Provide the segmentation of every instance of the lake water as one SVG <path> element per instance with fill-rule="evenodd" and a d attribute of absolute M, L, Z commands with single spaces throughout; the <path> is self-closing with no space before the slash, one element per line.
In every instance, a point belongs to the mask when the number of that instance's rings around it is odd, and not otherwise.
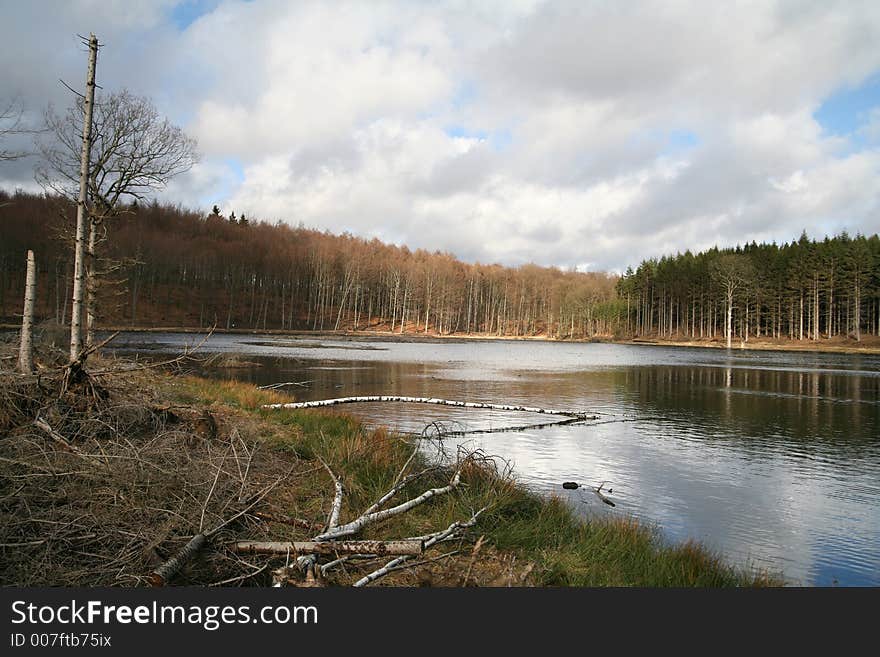
<path fill-rule="evenodd" d="M 211 374 L 264 384 L 286 381 L 306 382 L 282 390 L 296 401 L 367 395 L 415 396 L 569 409 L 598 415 L 597 421 L 508 432 L 467 434 L 453 439 L 510 461 L 520 482 L 536 490 L 563 496 L 582 514 L 629 514 L 655 526 L 672 542 L 695 538 L 735 563 L 771 569 L 795 585 L 880 586 L 880 357 L 872 356 L 524 341 L 464 341 L 397 342 L 378 339 L 236 335 L 214 335 L 201 351 L 244 354 L 261 366 L 215 372 Z M 411 404 L 376 403 L 338 406 L 370 422 L 417 433 L 432 421 L 464 431 L 548 422 L 548 416 Z M 121 351 L 173 352 L 200 339 L 192 335 L 128 333 L 113 341 Z M 608 507 L 589 491 L 561 489 L 563 480 L 595 486 L 605 481 L 617 506 Z"/>

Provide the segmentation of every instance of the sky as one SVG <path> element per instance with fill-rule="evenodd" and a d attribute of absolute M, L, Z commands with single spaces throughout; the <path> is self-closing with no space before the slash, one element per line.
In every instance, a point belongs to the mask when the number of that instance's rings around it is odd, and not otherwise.
<path fill-rule="evenodd" d="M 795 240 L 803 230 L 817 239 L 840 231 L 876 233 L 880 223 L 880 2 L 814 0 L 770 2 L 482 0 L 478 2 L 292 2 L 288 0 L 69 0 L 62 2 L 0 0 L 4 65 L 0 71 L 0 103 L 14 96 L 36 122 L 48 103 L 63 109 L 72 97 L 59 81 L 83 87 L 87 53 L 76 35 L 94 32 L 99 38 L 98 81 L 104 92 L 127 90 L 151 98 L 160 111 L 198 140 L 202 161 L 157 194 L 159 200 L 207 211 L 216 203 L 225 213 L 358 235 L 415 248 L 447 251 L 466 261 L 517 265 L 529 262 L 581 270 L 620 272 L 648 257 L 748 242 Z M 39 190 L 34 180 L 35 157 L 0 164 L 0 188 Z"/>

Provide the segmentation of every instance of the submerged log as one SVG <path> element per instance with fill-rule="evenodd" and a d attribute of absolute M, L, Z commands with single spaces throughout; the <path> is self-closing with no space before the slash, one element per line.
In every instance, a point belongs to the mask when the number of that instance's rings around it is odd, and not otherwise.
<path fill-rule="evenodd" d="M 393 540 L 389 541 L 365 540 L 363 541 L 312 541 L 296 542 L 286 541 L 282 542 L 240 541 L 230 545 L 231 550 L 238 554 L 249 554 L 290 555 L 308 554 L 331 555 L 341 554 L 390 555 L 406 555 L 411 556 L 423 554 L 424 546 L 424 541 L 418 540 Z"/>
<path fill-rule="evenodd" d="M 592 489 L 594 493 L 598 496 L 601 501 L 610 506 L 614 507 L 617 505 L 601 492 L 606 482 L 603 482 L 600 486 L 595 489 Z M 568 490 L 576 490 L 584 486 L 576 482 L 567 481 L 569 482 L 563 482 L 562 488 Z M 608 493 L 612 492 L 612 489 L 608 489 Z"/>
<path fill-rule="evenodd" d="M 582 412 L 515 405 L 498 404 L 481 402 L 467 402 L 434 398 L 411 397 L 401 396 L 358 396 L 302 402 L 283 403 L 262 405 L 262 408 L 273 409 L 302 409 L 324 407 L 348 403 L 388 402 L 418 403 L 470 408 L 525 412 L 565 416 L 573 418 L 588 419 L 588 414 Z"/>
<path fill-rule="evenodd" d="M 601 483 L 594 491 L 597 496 L 606 504 L 615 507 L 615 503 L 605 496 L 601 491 L 604 486 L 606 482 Z M 611 492 L 611 489 L 608 490 Z"/>

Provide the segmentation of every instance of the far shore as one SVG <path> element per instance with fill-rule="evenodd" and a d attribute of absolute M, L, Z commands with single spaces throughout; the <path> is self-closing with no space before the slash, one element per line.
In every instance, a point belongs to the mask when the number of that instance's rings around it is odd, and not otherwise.
<path fill-rule="evenodd" d="M 708 338 L 689 338 L 681 336 L 663 338 L 651 336 L 628 338 L 618 338 L 608 335 L 599 335 L 588 338 L 556 338 L 541 334 L 526 336 L 502 336 L 493 334 L 463 333 L 445 334 L 408 330 L 404 332 L 372 329 L 352 330 L 301 330 L 214 328 L 212 332 L 220 334 L 280 336 L 409 342 L 502 341 L 523 341 L 620 344 L 627 345 L 727 349 L 724 337 Z M 757 338 L 753 337 L 748 340 L 733 339 L 731 351 L 770 351 L 863 354 L 880 354 L 880 336 L 865 335 L 860 342 L 848 337 L 821 338 L 817 341 Z M 204 334 L 212 329 L 176 326 L 154 327 L 108 326 L 100 328 L 100 332 L 171 333 Z M 19 330 L 19 326 L 12 324 L 0 324 L 0 330 Z"/>

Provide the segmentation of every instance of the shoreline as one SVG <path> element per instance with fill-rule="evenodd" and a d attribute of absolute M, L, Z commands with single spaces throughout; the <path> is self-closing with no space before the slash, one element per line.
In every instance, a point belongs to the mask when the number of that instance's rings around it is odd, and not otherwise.
<path fill-rule="evenodd" d="M 214 333 L 236 335 L 263 335 L 324 338 L 338 338 L 397 342 L 419 342 L 430 343 L 453 342 L 501 342 L 505 341 L 594 344 L 607 344 L 714 349 L 727 350 L 726 342 L 722 339 L 653 338 L 615 338 L 611 336 L 601 336 L 573 339 L 548 337 L 543 335 L 529 336 L 504 336 L 485 334 L 439 334 L 435 333 L 362 330 L 321 331 L 268 329 L 264 331 L 251 329 L 214 329 Z M 817 342 L 810 340 L 803 341 L 754 339 L 747 342 L 735 341 L 730 352 L 751 351 L 803 352 L 880 355 L 880 338 L 873 336 L 865 336 L 864 341 L 859 343 L 847 338 L 823 339 Z M 102 328 L 101 332 L 170 333 L 204 334 L 207 330 L 185 327 L 110 327 Z"/>
<path fill-rule="evenodd" d="M 34 427 L 30 405 L 11 404 L 8 400 L 28 398 L 42 406 L 56 404 L 60 373 L 39 383 L 4 370 L 2 384 L 13 392 L 0 407 L 0 427 L 10 435 L 2 444 L 3 492 L 28 501 L 28 515 L 22 515 L 20 505 L 4 507 L 3 542 L 22 544 L 0 569 L 0 581 L 7 585 L 70 586 L 111 585 L 123 574 L 125 586 L 146 586 L 152 581 L 150 573 L 202 530 L 198 505 L 185 505 L 173 513 L 166 510 L 169 500 L 187 501 L 178 494 L 182 486 L 203 501 L 202 521 L 207 510 L 210 525 L 239 517 L 230 512 L 241 507 L 242 491 L 262 491 L 252 518 L 231 525 L 167 583 L 202 586 L 231 581 L 269 587 L 284 557 L 264 557 L 255 571 L 223 556 L 234 540 L 308 540 L 324 526 L 336 476 L 345 482 L 341 519 L 346 522 L 397 484 L 404 472 L 414 482 L 395 501 L 414 500 L 421 490 L 444 496 L 365 529 L 357 538 L 391 541 L 451 526 L 485 508 L 474 529 L 461 535 L 460 549 L 412 562 L 412 567 L 395 572 L 381 583 L 394 586 L 539 586 L 744 587 L 785 585 L 784 577 L 750 565 L 738 566 L 696 541 L 667 542 L 655 529 L 623 514 L 615 518 L 581 520 L 560 497 L 533 493 L 496 462 L 477 453 L 458 466 L 436 463 L 414 450 L 412 443 L 382 428 L 367 429 L 352 416 L 336 411 L 268 410 L 262 406 L 287 398 L 247 383 L 122 369 L 101 375 L 97 397 L 88 387 L 71 389 L 65 394 L 84 403 L 74 417 L 52 416 L 53 444 Z M 44 567 L 44 521 L 76 527 L 62 537 L 70 544 L 50 552 L 52 567 Z M 367 571 L 354 564 L 326 575 L 320 585 L 347 586 L 375 567 L 364 561 Z M 103 422 L 87 422 L 94 415 L 111 417 L 126 412 L 121 432 L 106 432 Z M 48 480 L 34 478 L 33 469 L 66 475 Z M 226 459 L 246 458 L 247 466 L 222 468 Z M 56 497 L 67 493 L 76 490 L 72 503 L 58 506 Z M 455 467 L 463 485 L 453 490 L 449 477 Z M 106 496 L 122 485 L 127 494 Z M 298 586 L 302 574 L 287 572 Z M 153 466 L 132 468 L 132 461 Z"/>
<path fill-rule="evenodd" d="M 371 341 L 431 343 L 456 342 L 534 342 L 588 344 L 605 344 L 714 349 L 727 350 L 725 339 L 719 338 L 711 339 L 665 338 L 651 337 L 615 338 L 611 336 L 595 336 L 591 338 L 554 338 L 543 335 L 525 336 L 504 336 L 488 334 L 468 334 L 462 333 L 448 334 L 368 330 L 342 330 L 338 331 L 270 329 L 228 329 L 214 328 L 213 332 L 219 334 L 255 336 L 265 335 L 297 338 L 301 337 Z M 734 352 L 762 351 L 864 355 L 880 355 L 880 337 L 868 335 L 860 342 L 841 337 L 819 339 L 818 343 L 811 340 L 772 340 L 754 338 L 748 341 L 735 341 L 729 351 Z M 98 329 L 102 333 L 120 332 L 131 333 L 177 333 L 203 335 L 212 329 L 187 327 L 143 327 L 109 326 Z M 0 324 L 0 331 L 18 331 L 20 327 L 13 324 Z"/>

